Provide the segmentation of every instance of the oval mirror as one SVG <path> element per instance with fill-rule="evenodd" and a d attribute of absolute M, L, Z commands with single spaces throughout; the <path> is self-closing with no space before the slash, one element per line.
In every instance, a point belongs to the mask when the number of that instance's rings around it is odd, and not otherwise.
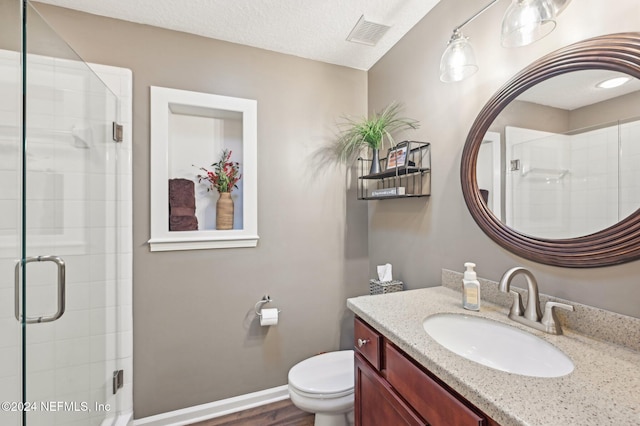
<path fill-rule="evenodd" d="M 572 267 L 590 267 L 612 265 L 640 258 L 640 95 L 640 33 L 625 33 L 594 38 L 567 47 L 542 58 L 523 70 L 498 91 L 483 108 L 470 130 L 463 152 L 461 170 L 463 194 L 470 212 L 482 230 L 500 245 L 521 256 L 541 263 Z"/>

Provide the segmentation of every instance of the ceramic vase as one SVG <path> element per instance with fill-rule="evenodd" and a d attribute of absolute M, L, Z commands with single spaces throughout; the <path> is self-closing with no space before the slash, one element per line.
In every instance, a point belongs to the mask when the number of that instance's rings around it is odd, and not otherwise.
<path fill-rule="evenodd" d="M 377 149 L 372 149 L 373 153 L 372 160 L 371 168 L 369 174 L 376 174 L 381 172 L 380 166 L 379 155 L 379 150 Z"/>
<path fill-rule="evenodd" d="M 223 192 L 219 194 L 219 198 L 216 204 L 216 230 L 228 230 L 233 229 L 234 205 L 230 192 Z"/>

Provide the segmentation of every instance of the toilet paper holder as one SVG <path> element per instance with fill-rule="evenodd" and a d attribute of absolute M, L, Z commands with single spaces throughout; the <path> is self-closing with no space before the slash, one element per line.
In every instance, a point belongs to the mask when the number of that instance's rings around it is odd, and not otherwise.
<path fill-rule="evenodd" d="M 265 304 L 270 303 L 273 301 L 270 297 L 269 295 L 264 295 L 262 299 L 255 304 L 255 312 L 257 316 L 261 317 L 262 315 L 260 311 L 260 310 Z M 282 312 L 280 311 L 282 310 L 278 309 L 278 313 Z"/>

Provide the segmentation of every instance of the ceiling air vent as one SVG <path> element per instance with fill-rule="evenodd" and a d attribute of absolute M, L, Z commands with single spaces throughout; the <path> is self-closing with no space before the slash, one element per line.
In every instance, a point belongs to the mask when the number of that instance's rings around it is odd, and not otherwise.
<path fill-rule="evenodd" d="M 348 36 L 347 41 L 373 46 L 377 44 L 377 43 L 387 31 L 390 27 L 388 26 L 368 21 L 365 20 L 364 15 L 362 15 Z"/>

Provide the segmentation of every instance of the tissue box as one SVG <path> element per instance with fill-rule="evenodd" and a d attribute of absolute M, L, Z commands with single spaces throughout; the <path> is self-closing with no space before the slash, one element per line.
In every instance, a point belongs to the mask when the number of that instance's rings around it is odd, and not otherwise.
<path fill-rule="evenodd" d="M 372 295 L 379 294 L 383 294 L 392 292 L 403 291 L 403 282 L 398 280 L 394 280 L 390 281 L 382 282 L 376 279 L 370 279 L 369 286 L 371 296 Z"/>

